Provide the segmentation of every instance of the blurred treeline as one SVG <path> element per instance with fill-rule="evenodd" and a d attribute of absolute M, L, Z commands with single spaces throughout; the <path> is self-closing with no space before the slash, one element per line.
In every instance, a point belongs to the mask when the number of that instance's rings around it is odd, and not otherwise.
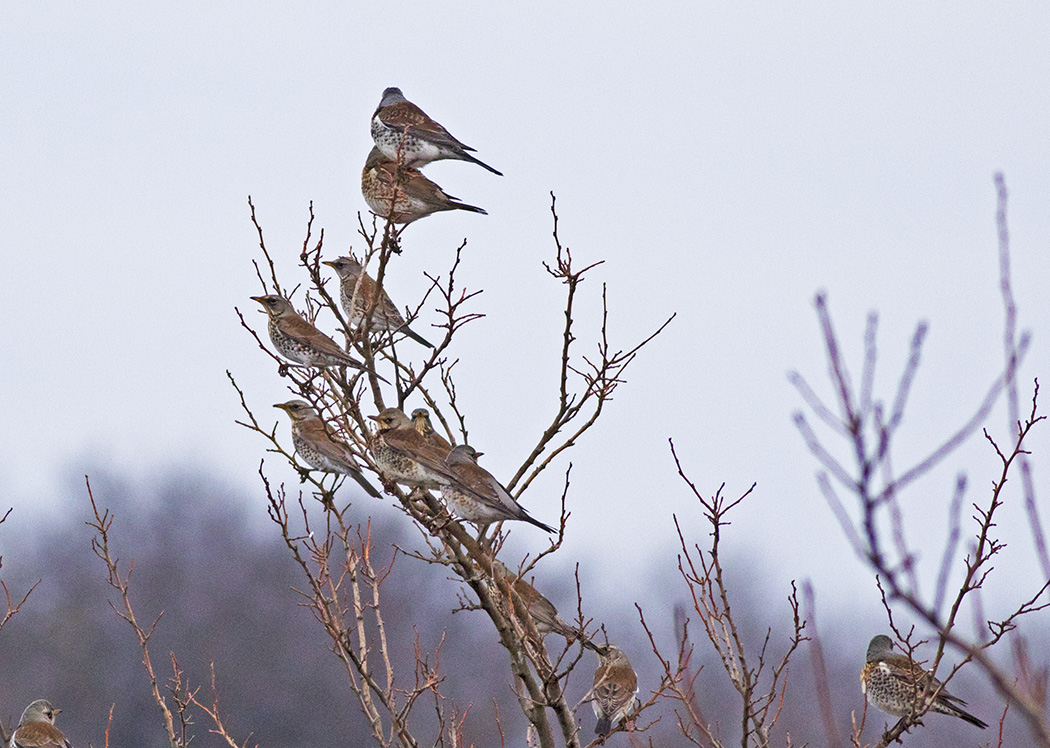
<path fill-rule="evenodd" d="M 146 625 L 163 612 L 149 649 L 160 681 L 171 677 L 171 652 L 205 704 L 210 702 L 210 665 L 214 662 L 221 710 L 230 731 L 240 742 L 274 748 L 330 748 L 374 745 L 326 636 L 293 589 L 303 582 L 274 525 L 266 521 L 263 499 L 234 492 L 210 477 L 180 473 L 144 486 L 98 472 L 90 477 L 96 501 L 115 515 L 110 549 L 125 563 L 133 559 L 132 593 L 140 623 Z M 115 704 L 109 746 L 164 748 L 167 743 L 132 630 L 107 603 L 116 598 L 91 547 L 90 508 L 84 483 L 71 481 L 64 495 L 49 501 L 46 509 L 18 507 L 0 528 L 1 576 L 14 595 L 42 580 L 24 608 L 0 632 L 0 717 L 8 728 L 32 699 L 46 696 L 64 711 L 57 723 L 76 747 L 103 746 L 109 708 Z M 461 711 L 470 707 L 463 736 L 481 748 L 501 745 L 494 721 L 497 709 L 508 745 L 518 745 L 525 723 L 511 691 L 506 656 L 483 614 L 458 608 L 457 588 L 440 567 L 401 555 L 383 589 L 383 607 L 400 677 L 412 677 L 414 640 L 425 653 L 440 642 L 444 693 Z M 786 589 L 771 596 L 752 560 L 728 558 L 728 566 L 744 570 L 734 585 L 734 613 L 755 648 L 772 625 L 771 651 L 778 657 L 787 633 Z M 848 737 L 850 711 L 864 708 L 857 674 L 872 631 L 831 631 L 820 629 L 838 730 Z M 922 732 L 905 741 L 925 746 L 995 745 L 1001 702 L 981 698 L 982 684 L 965 676 L 953 687 L 992 728 L 981 732 L 957 720 L 930 715 Z M 817 707 L 808 644 L 793 661 L 779 728 L 790 732 L 792 745 L 829 745 Z M 687 605 L 672 552 L 664 556 L 639 554 L 654 579 L 641 603 L 665 656 L 673 656 L 675 610 Z M 698 628 L 691 635 L 702 671 L 696 685 L 701 709 L 728 740 L 739 733 L 739 699 Z M 603 611 L 619 611 L 620 619 L 603 621 L 637 669 L 642 696 L 659 682 L 660 672 L 630 598 L 601 605 Z M 391 506 L 363 497 L 355 503 L 363 522 L 371 514 L 373 541 L 388 562 L 394 545 L 411 550 L 421 543 L 417 530 Z M 536 583 L 568 619 L 576 608 L 575 584 L 570 567 L 560 578 L 537 578 Z M 658 710 L 661 720 L 645 735 L 656 745 L 682 745 L 670 702 Z M 197 713 L 194 746 L 220 746 L 205 715 Z M 1005 745 L 1025 746 L 1026 730 L 1016 719 L 1008 719 Z M 872 711 L 864 735 L 871 741 L 889 718 Z M 568 691 L 577 701 L 591 685 L 578 675 Z M 586 703 L 580 710 L 583 728 L 592 731 L 594 720 Z M 413 714 L 424 721 L 434 710 L 420 706 Z M 1036 652 L 1049 640 L 1045 635 L 1033 637 Z M 609 742 L 627 746 L 627 736 L 617 734 Z M 582 589 L 588 590 L 587 569 L 581 568 Z M 315 505 L 311 514 L 320 521 L 324 513 Z M 560 646 L 561 640 L 551 635 L 547 646 Z"/>

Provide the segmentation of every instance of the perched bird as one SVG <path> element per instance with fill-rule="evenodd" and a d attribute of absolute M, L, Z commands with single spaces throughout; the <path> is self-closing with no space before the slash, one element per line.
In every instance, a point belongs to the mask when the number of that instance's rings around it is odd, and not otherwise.
<path fill-rule="evenodd" d="M 387 408 L 377 415 L 368 417 L 377 422 L 378 427 L 370 442 L 369 447 L 377 465 L 387 480 L 411 487 L 438 489 L 448 481 L 444 464 L 445 453 L 431 445 L 415 428 L 412 422 L 404 412 L 396 408 Z"/>
<path fill-rule="evenodd" d="M 334 341 L 300 316 L 287 299 L 276 295 L 250 297 L 263 306 L 268 316 L 268 327 L 270 339 L 280 354 L 291 361 L 306 366 L 316 367 L 345 366 L 364 370 L 364 364 L 353 359 Z"/>
<path fill-rule="evenodd" d="M 637 707 L 637 677 L 628 659 L 622 650 L 612 644 L 597 650 L 599 661 L 599 665 L 594 675 L 592 705 L 597 721 L 595 733 L 604 738 L 632 711 Z"/>
<path fill-rule="evenodd" d="M 903 654 L 894 654 L 892 640 L 886 635 L 877 635 L 870 642 L 867 650 L 866 661 L 860 676 L 862 689 L 869 701 L 882 711 L 897 717 L 902 717 L 917 713 L 921 706 L 917 701 L 925 688 L 929 687 L 928 694 L 940 689 L 933 701 L 931 711 L 958 717 L 982 729 L 987 727 L 986 723 L 962 709 L 967 703 L 950 694 L 932 674 Z"/>
<path fill-rule="evenodd" d="M 423 408 L 417 408 L 412 412 L 411 417 L 413 423 L 417 431 L 430 443 L 435 447 L 443 450 L 445 455 L 452 449 L 452 445 L 442 436 L 435 430 L 430 420 L 429 411 Z"/>
<path fill-rule="evenodd" d="M 599 648 L 580 632 L 561 619 L 553 603 L 522 577 L 515 574 L 497 559 L 493 559 L 494 574 L 498 575 L 512 586 L 513 591 L 527 610 L 537 633 L 542 637 L 552 632 L 560 635 L 570 642 L 579 639 L 583 645 L 597 652 Z"/>
<path fill-rule="evenodd" d="M 468 445 L 460 445 L 453 448 L 445 459 L 447 483 L 442 487 L 442 496 L 452 511 L 461 518 L 482 525 L 493 522 L 509 520 L 523 520 L 552 533 L 555 529 L 531 517 L 493 476 L 476 462 L 479 453 Z"/>
<path fill-rule="evenodd" d="M 364 272 L 360 263 L 352 257 L 344 256 L 332 261 L 323 261 L 323 264 L 330 266 L 336 271 L 340 279 L 340 302 L 351 326 L 356 327 L 363 321 L 369 309 L 375 304 L 371 325 L 373 330 L 384 332 L 402 332 L 414 340 L 433 349 L 433 345 L 411 330 L 385 290 L 381 293 L 379 300 L 375 302 L 377 286 L 374 280 Z"/>
<path fill-rule="evenodd" d="M 285 411 L 291 419 L 293 444 L 296 452 L 306 464 L 317 470 L 350 476 L 368 493 L 377 498 L 382 497 L 377 489 L 370 484 L 361 472 L 350 449 L 345 445 L 332 439 L 317 411 L 308 403 L 302 400 L 292 400 L 273 406 Z"/>
<path fill-rule="evenodd" d="M 380 152 L 378 148 L 373 148 L 369 154 L 362 172 L 361 183 L 362 194 L 370 209 L 381 218 L 392 220 L 395 224 L 407 224 L 437 212 L 453 210 L 464 210 L 486 215 L 485 209 L 464 203 L 443 191 L 441 187 L 427 178 L 417 169 L 407 166 L 399 166 Z"/>
<path fill-rule="evenodd" d="M 49 700 L 39 699 L 30 704 L 23 712 L 18 726 L 11 737 L 9 748 L 71 748 L 69 742 L 55 725 L 55 717 L 62 711 L 53 707 Z"/>
<path fill-rule="evenodd" d="M 399 87 L 386 88 L 371 121 L 371 134 L 376 145 L 387 158 L 396 162 L 401 152 L 403 165 L 420 167 L 436 160 L 449 159 L 465 160 L 479 165 L 493 173 L 502 176 L 500 172 L 469 154 L 476 150 L 464 144 L 453 136 L 441 125 L 432 119 L 417 106 L 406 100 Z"/>

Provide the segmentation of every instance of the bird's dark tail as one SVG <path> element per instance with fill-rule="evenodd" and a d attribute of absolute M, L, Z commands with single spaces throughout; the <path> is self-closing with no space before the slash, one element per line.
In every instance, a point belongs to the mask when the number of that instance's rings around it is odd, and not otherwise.
<path fill-rule="evenodd" d="M 549 533 L 557 533 L 556 529 L 548 525 L 537 520 L 522 509 L 522 515 L 521 519 L 543 529 Z"/>
<path fill-rule="evenodd" d="M 958 717 L 971 724 L 981 729 L 985 729 L 989 726 L 983 721 L 966 711 L 961 707 L 966 706 L 966 702 L 959 698 L 950 694 L 947 694 L 942 691 L 936 701 L 935 710 L 936 711 Z"/>
<path fill-rule="evenodd" d="M 611 723 L 609 717 L 603 716 L 598 721 L 594 732 L 601 737 L 606 737 L 611 731 Z"/>
<path fill-rule="evenodd" d="M 952 714 L 981 729 L 985 729 L 989 726 L 983 721 L 971 714 L 957 707 L 952 707 Z"/>
<path fill-rule="evenodd" d="M 410 338 L 423 345 L 430 348 L 434 348 L 434 345 L 416 333 L 406 326 L 404 326 L 399 330 Z"/>
<path fill-rule="evenodd" d="M 479 207 L 460 202 L 451 202 L 450 205 L 452 208 L 464 210 L 477 213 L 484 215 L 487 215 L 487 211 Z"/>
<path fill-rule="evenodd" d="M 370 495 L 376 498 L 382 498 L 382 496 L 376 488 L 357 470 L 346 470 L 345 474 L 349 475 Z"/>
<path fill-rule="evenodd" d="M 497 170 L 485 163 L 465 152 L 460 155 L 462 159 L 476 164 L 499 176 L 503 176 L 502 172 Z"/>

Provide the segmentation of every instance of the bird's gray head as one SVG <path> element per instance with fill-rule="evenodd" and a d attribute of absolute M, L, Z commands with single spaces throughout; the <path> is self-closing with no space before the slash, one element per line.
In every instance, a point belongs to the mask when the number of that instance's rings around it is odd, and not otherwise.
<path fill-rule="evenodd" d="M 372 420 L 376 421 L 381 432 L 397 429 L 412 428 L 412 423 L 406 414 L 398 408 L 387 408 L 375 416 L 367 416 Z"/>
<path fill-rule="evenodd" d="M 598 649 L 598 654 L 603 664 L 610 665 L 625 666 L 630 667 L 630 664 L 624 652 L 617 646 L 611 644 Z"/>
<path fill-rule="evenodd" d="M 281 409 L 285 411 L 293 421 L 301 421 L 313 417 L 318 417 L 314 408 L 308 402 L 301 400 L 291 400 L 284 403 L 274 405 L 273 407 Z"/>
<path fill-rule="evenodd" d="M 893 644 L 891 639 L 885 635 L 876 635 L 870 642 L 867 650 L 866 659 L 867 662 L 874 662 L 885 658 L 893 654 Z"/>
<path fill-rule="evenodd" d="M 383 107 L 406 101 L 406 99 L 400 89 L 396 87 L 389 87 L 384 90 L 379 106 Z"/>
<path fill-rule="evenodd" d="M 44 699 L 38 699 L 30 704 L 24 711 L 20 720 L 20 724 L 31 722 L 46 722 L 54 725 L 55 717 L 62 710 L 54 708 L 50 702 Z"/>
<path fill-rule="evenodd" d="M 263 296 L 257 296 L 249 297 L 262 305 L 267 314 L 274 316 L 280 316 L 289 313 L 294 313 L 294 309 L 288 300 L 278 295 L 267 295 Z"/>
<path fill-rule="evenodd" d="M 451 450 L 446 457 L 446 462 L 451 465 L 462 464 L 476 464 L 478 458 L 482 453 L 476 451 L 473 447 L 464 444 L 458 445 Z"/>
<path fill-rule="evenodd" d="M 336 271 L 340 279 L 356 279 L 360 274 L 362 270 L 361 264 L 354 258 L 347 256 L 343 256 L 331 261 L 324 261 L 321 263 L 331 267 Z"/>

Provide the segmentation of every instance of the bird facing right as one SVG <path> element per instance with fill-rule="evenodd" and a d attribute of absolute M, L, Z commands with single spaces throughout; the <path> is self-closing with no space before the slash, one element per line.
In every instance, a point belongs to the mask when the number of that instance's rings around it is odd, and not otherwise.
<path fill-rule="evenodd" d="M 384 332 L 401 332 L 416 341 L 430 348 L 434 346 L 409 328 L 400 312 L 384 289 L 376 301 L 377 284 L 364 270 L 361 264 L 354 257 L 342 256 L 333 261 L 325 261 L 321 263 L 331 267 L 336 271 L 340 279 L 340 303 L 351 327 L 356 327 L 361 324 L 369 310 L 375 305 L 371 320 L 371 330 Z"/>
<path fill-rule="evenodd" d="M 986 723 L 962 709 L 966 702 L 950 694 L 932 674 L 903 654 L 894 654 L 892 640 L 886 635 L 877 635 L 870 642 L 867 650 L 866 661 L 860 676 L 862 691 L 870 702 L 884 712 L 897 717 L 904 717 L 918 712 L 920 706 L 917 702 L 924 689 L 928 687 L 931 694 L 939 688 L 930 711 L 958 717 L 982 729 L 987 727 Z"/>
<path fill-rule="evenodd" d="M 527 581 L 513 572 L 500 561 L 492 558 L 493 574 L 511 585 L 512 590 L 528 613 L 536 632 L 542 637 L 553 632 L 559 634 L 569 642 L 580 640 L 583 646 L 598 652 L 600 648 L 594 644 L 580 631 L 572 627 L 561 618 L 552 602 Z"/>
<path fill-rule="evenodd" d="M 373 213 L 396 224 L 407 224 L 437 212 L 453 210 L 463 210 L 488 215 L 484 209 L 464 203 L 446 193 L 442 188 L 426 177 L 417 169 L 404 165 L 400 166 L 380 152 L 378 148 L 373 148 L 366 159 L 361 178 L 362 195 Z"/>
<path fill-rule="evenodd" d="M 595 733 L 604 739 L 639 704 L 636 695 L 638 688 L 636 675 L 627 657 L 619 647 L 612 645 L 598 648 L 599 666 L 594 674 L 592 704 L 597 721 Z"/>
<path fill-rule="evenodd" d="M 57 709 L 48 701 L 44 699 L 38 699 L 30 704 L 23 712 L 18 727 L 13 733 L 8 748 L 71 748 L 70 744 L 63 734 L 55 725 L 55 718 L 62 710 Z"/>
<path fill-rule="evenodd" d="M 305 463 L 316 470 L 350 476 L 368 493 L 378 499 L 382 495 L 364 477 L 350 449 L 346 445 L 336 441 L 330 436 L 319 414 L 310 404 L 302 400 L 291 400 L 285 403 L 275 404 L 274 407 L 285 411 L 292 421 L 292 434 L 295 450 Z"/>
<path fill-rule="evenodd" d="M 251 296 L 251 298 L 261 304 L 268 316 L 268 329 L 271 340 L 278 352 L 287 359 L 304 366 L 315 367 L 344 366 L 364 370 L 364 364 L 353 359 L 333 340 L 300 316 L 286 298 L 277 295 Z"/>
<path fill-rule="evenodd" d="M 555 533 L 555 529 L 535 519 L 527 513 L 493 475 L 477 464 L 478 453 L 468 445 L 458 445 L 449 452 L 445 460 L 447 483 L 442 486 L 442 495 L 451 510 L 459 517 L 480 525 L 507 520 L 521 520 L 541 528 L 550 533 Z"/>
<path fill-rule="evenodd" d="M 371 133 L 376 146 L 387 159 L 407 165 L 420 167 L 435 160 L 452 159 L 468 161 L 479 165 L 493 173 L 502 176 L 500 172 L 471 155 L 475 150 L 455 138 L 441 125 L 430 117 L 417 106 L 406 99 L 399 88 L 391 87 L 385 89 L 371 121 Z"/>

